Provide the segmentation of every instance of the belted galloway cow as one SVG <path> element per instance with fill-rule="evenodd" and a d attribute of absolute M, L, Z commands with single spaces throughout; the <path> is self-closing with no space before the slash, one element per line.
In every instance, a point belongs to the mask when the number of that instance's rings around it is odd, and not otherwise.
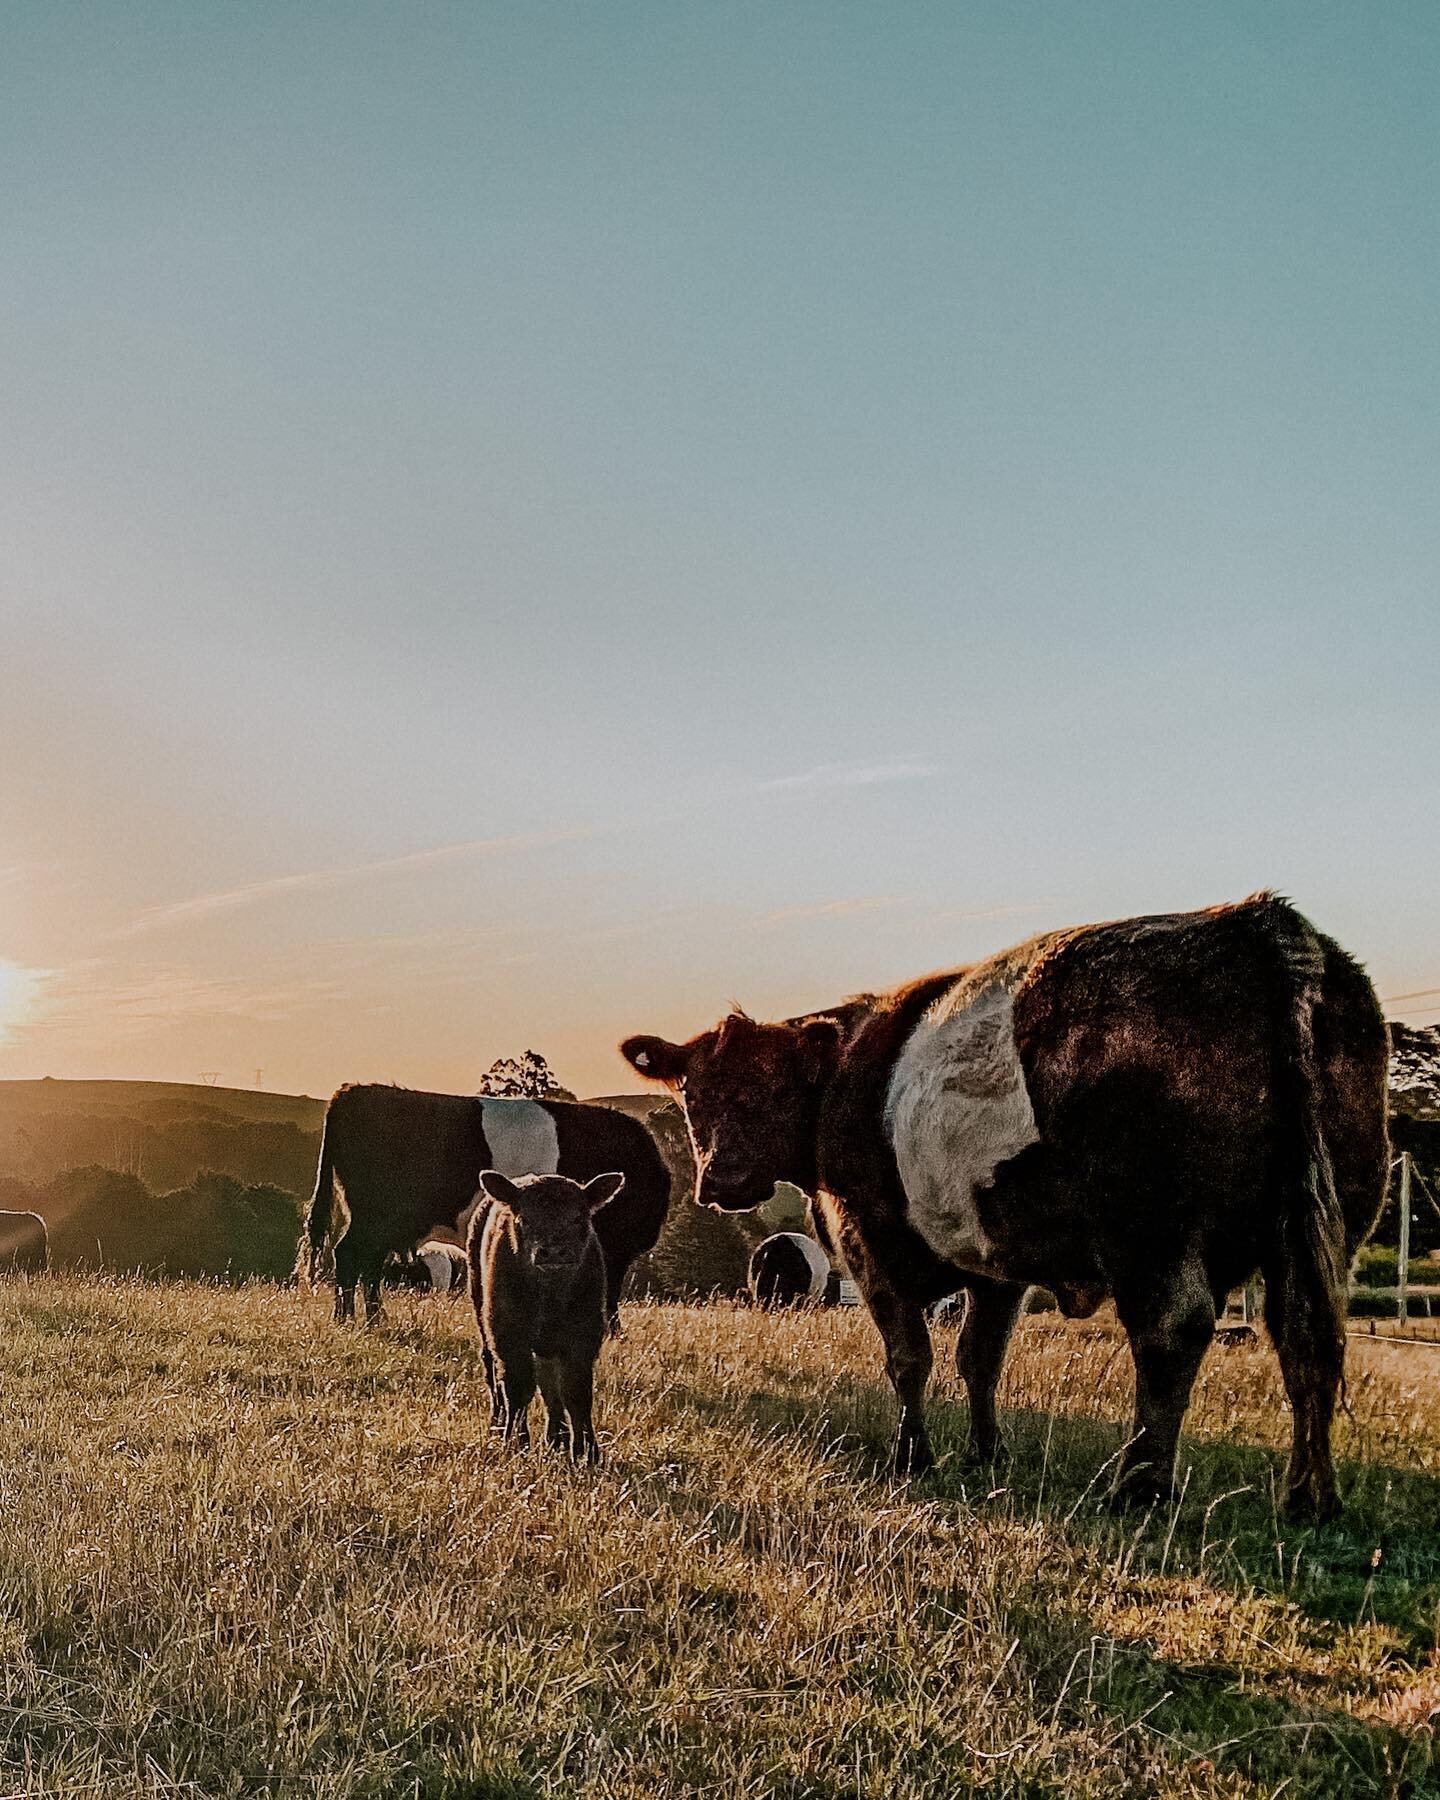
<path fill-rule="evenodd" d="M 313 1283 L 330 1233 L 336 1188 L 342 1192 L 348 1220 L 334 1247 L 337 1322 L 354 1318 L 356 1286 L 364 1290 L 367 1320 L 379 1316 L 382 1270 L 391 1254 L 408 1252 L 441 1229 L 463 1237 L 478 1203 L 480 1172 L 490 1169 L 511 1177 L 559 1174 L 582 1182 L 612 1170 L 624 1174 L 624 1193 L 597 1217 L 596 1227 L 605 1261 L 609 1317 L 614 1327 L 621 1288 L 632 1261 L 655 1245 L 668 1209 L 672 1178 L 645 1125 L 613 1108 L 561 1101 L 450 1096 L 381 1085 L 347 1085 L 337 1090 L 326 1110 L 316 1182 L 300 1246 Z"/>
<path fill-rule="evenodd" d="M 800 1232 L 779 1232 L 763 1240 L 752 1253 L 748 1268 L 748 1288 L 753 1300 L 763 1307 L 789 1307 L 807 1302 L 824 1303 L 839 1286 L 839 1278 L 833 1269 L 829 1256 L 815 1238 Z"/>
<path fill-rule="evenodd" d="M 686 1111 L 697 1165 L 697 1200 L 721 1210 L 750 1210 L 783 1178 L 818 1197 L 817 1217 L 857 1283 L 884 1342 L 887 1372 L 901 1404 L 895 1467 L 917 1473 L 933 1460 L 922 1409 L 932 1358 L 924 1307 L 963 1285 L 971 1297 L 956 1356 L 970 1399 L 972 1454 L 987 1459 L 998 1449 L 994 1394 L 1009 1337 L 1028 1284 L 1046 1285 L 1073 1316 L 1112 1296 L 1135 1360 L 1135 1421 L 1116 1489 L 1122 1498 L 1168 1493 L 1188 1394 L 1228 1292 L 1258 1271 L 1294 1422 L 1285 1501 L 1292 1515 L 1325 1518 L 1339 1510 L 1329 1439 L 1343 1373 L 1347 1268 L 1381 1208 L 1387 1171 L 1386 1024 L 1363 968 L 1280 897 L 1265 891 L 1233 905 L 1056 930 L 982 961 L 837 1010 L 762 1024 L 738 1012 L 683 1044 L 645 1035 L 626 1039 L 621 1051 L 641 1074 L 669 1086 Z"/>

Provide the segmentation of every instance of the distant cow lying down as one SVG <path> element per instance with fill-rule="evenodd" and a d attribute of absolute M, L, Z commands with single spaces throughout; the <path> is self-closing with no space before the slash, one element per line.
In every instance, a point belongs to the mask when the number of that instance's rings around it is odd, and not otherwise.
<path fill-rule="evenodd" d="M 839 1279 L 826 1252 L 815 1239 L 802 1232 L 781 1232 L 768 1237 L 753 1251 L 748 1268 L 748 1287 L 753 1300 L 764 1307 L 792 1306 L 807 1302 L 822 1304 L 838 1295 Z"/>
<path fill-rule="evenodd" d="M 0 1272 L 43 1272 L 48 1266 L 49 1253 L 48 1234 L 44 1220 L 38 1214 L 28 1211 L 0 1211 Z"/>
<path fill-rule="evenodd" d="M 528 1410 L 538 1382 L 546 1406 L 548 1442 L 590 1462 L 600 1460 L 592 1419 L 594 1366 L 607 1330 L 606 1266 L 594 1221 L 624 1187 L 625 1177 L 617 1172 L 603 1173 L 583 1185 L 560 1177 L 529 1177 L 513 1183 L 494 1171 L 485 1171 L 480 1183 L 490 1205 L 471 1220 L 468 1243 L 471 1293 L 481 1331 L 485 1372 L 491 1395 L 492 1426 L 521 1444 L 529 1444 Z"/>
<path fill-rule="evenodd" d="M 1084 1314 L 1112 1295 L 1137 1371 L 1135 1421 L 1119 1480 L 1122 1496 L 1167 1493 L 1190 1389 L 1227 1293 L 1259 1271 L 1294 1421 L 1286 1501 L 1294 1515 L 1326 1517 L 1338 1510 L 1329 1436 L 1343 1371 L 1347 1269 L 1381 1207 L 1387 1170 L 1385 1021 L 1364 970 L 1282 899 L 1264 892 L 1232 906 L 1055 931 L 977 964 L 824 1014 L 764 1025 L 737 1013 L 683 1044 L 633 1036 L 621 1048 L 637 1071 L 670 1087 L 686 1111 L 696 1157 L 698 1202 L 724 1210 L 752 1209 L 783 1179 L 818 1197 L 818 1222 L 843 1256 L 884 1340 L 887 1369 L 901 1406 L 896 1468 L 918 1472 L 932 1461 L 922 1408 L 932 1358 L 924 1307 L 964 1285 L 971 1299 L 957 1354 L 970 1401 L 973 1454 L 988 1458 L 997 1447 L 994 1395 L 1008 1339 L 1028 1284 L 1046 1285 L 1070 1314 Z"/>
<path fill-rule="evenodd" d="M 356 1286 L 364 1288 L 367 1319 L 379 1317 L 382 1270 L 390 1255 L 407 1253 L 441 1228 L 463 1237 L 478 1200 L 479 1174 L 488 1168 L 512 1177 L 557 1174 L 583 1181 L 603 1172 L 619 1171 L 626 1177 L 622 1196 L 596 1219 L 606 1265 L 607 1293 L 612 1323 L 627 1270 L 658 1238 L 670 1200 L 671 1175 L 645 1125 L 615 1109 L 572 1102 L 448 1096 L 377 1084 L 340 1088 L 327 1106 L 316 1182 L 300 1247 L 314 1281 L 331 1228 L 335 1189 L 341 1189 L 349 1221 L 335 1245 L 336 1320 L 354 1318 Z"/>

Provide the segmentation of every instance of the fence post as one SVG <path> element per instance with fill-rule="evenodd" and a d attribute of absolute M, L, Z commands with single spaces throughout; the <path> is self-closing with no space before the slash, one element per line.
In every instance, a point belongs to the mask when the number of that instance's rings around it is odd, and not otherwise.
<path fill-rule="evenodd" d="M 1408 1272 L 1410 1235 L 1411 1159 L 1409 1151 L 1402 1153 L 1398 1202 L 1399 1213 L 1398 1284 L 1398 1321 L 1402 1328 L 1406 1324 L 1408 1311 Z"/>

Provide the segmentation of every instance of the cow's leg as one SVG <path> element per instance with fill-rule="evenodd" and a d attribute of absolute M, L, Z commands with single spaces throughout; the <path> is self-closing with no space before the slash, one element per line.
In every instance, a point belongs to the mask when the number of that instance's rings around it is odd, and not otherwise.
<path fill-rule="evenodd" d="M 378 1324 L 383 1317 L 382 1294 L 382 1276 L 384 1264 L 384 1254 L 372 1248 L 369 1261 L 362 1272 L 362 1288 L 364 1299 L 366 1326 L 372 1327 Z"/>
<path fill-rule="evenodd" d="M 336 1290 L 334 1316 L 336 1323 L 351 1321 L 355 1316 L 355 1290 L 360 1277 L 359 1242 L 352 1226 L 334 1247 L 334 1267 Z"/>
<path fill-rule="evenodd" d="M 1326 1296 L 1318 1284 L 1311 1289 L 1287 1278 L 1286 1268 L 1266 1266 L 1265 1320 L 1276 1349 L 1292 1414 L 1292 1449 L 1285 1483 L 1284 1508 L 1293 1519 L 1320 1522 L 1334 1518 L 1341 1510 L 1332 1462 L 1331 1429 L 1344 1371 L 1345 1332 L 1343 1296 Z"/>
<path fill-rule="evenodd" d="M 504 1401 L 499 1382 L 496 1359 L 488 1345 L 482 1342 L 481 1351 L 482 1368 L 490 1407 L 490 1429 L 492 1433 L 500 1433 L 504 1427 Z"/>
<path fill-rule="evenodd" d="M 1127 1285 L 1116 1293 L 1117 1310 L 1128 1335 L 1136 1372 L 1135 1412 L 1132 1439 L 1123 1457 L 1116 1496 L 1124 1502 L 1168 1499 L 1171 1491 L 1180 1429 L 1197 1371 L 1213 1336 L 1216 1313 L 1215 1300 L 1204 1266 L 1196 1256 L 1142 1281 Z"/>
<path fill-rule="evenodd" d="M 929 1329 L 920 1303 L 903 1297 L 869 1261 L 852 1253 L 847 1259 L 884 1344 L 886 1370 L 896 1394 L 900 1409 L 893 1468 L 899 1476 L 920 1476 L 930 1469 L 934 1459 L 924 1419 L 924 1396 L 933 1362 Z"/>
<path fill-rule="evenodd" d="M 995 1407 L 995 1394 L 1011 1334 L 1027 1291 L 1024 1286 L 975 1276 L 968 1283 L 970 1297 L 956 1349 L 957 1373 L 967 1389 L 970 1413 L 970 1436 L 968 1455 L 976 1463 L 993 1461 L 1004 1449 L 998 1430 Z"/>
<path fill-rule="evenodd" d="M 535 1358 L 528 1348 L 499 1357 L 499 1387 L 502 1399 L 504 1436 L 507 1443 L 513 1442 L 525 1449 L 529 1444 L 528 1410 L 536 1388 Z"/>
<path fill-rule="evenodd" d="M 570 1444 L 570 1431 L 566 1422 L 566 1411 L 561 1389 L 561 1367 L 558 1358 L 537 1358 L 536 1366 L 539 1386 L 547 1414 L 547 1441 L 552 1448 L 563 1449 Z"/>
<path fill-rule="evenodd" d="M 601 1456 L 593 1425 L 593 1390 L 594 1352 L 581 1350 L 572 1352 L 564 1359 L 561 1369 L 561 1386 L 570 1429 L 570 1445 L 572 1457 L 594 1463 L 600 1462 Z"/>

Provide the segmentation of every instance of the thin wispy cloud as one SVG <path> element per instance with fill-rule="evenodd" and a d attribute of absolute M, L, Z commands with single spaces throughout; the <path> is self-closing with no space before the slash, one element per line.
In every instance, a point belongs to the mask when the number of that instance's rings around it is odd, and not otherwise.
<path fill-rule="evenodd" d="M 125 937 L 206 919 L 220 913 L 243 909 L 281 896 L 345 886 L 353 882 L 398 873 L 415 872 L 553 846 L 599 835 L 595 828 L 573 828 L 562 830 L 467 841 L 341 867 L 304 871 L 275 877 L 142 910 L 115 935 Z"/>
<path fill-rule="evenodd" d="M 796 923 L 829 918 L 837 918 L 903 907 L 914 902 L 903 896 L 872 896 L 839 899 L 778 909 L 756 916 L 746 922 L 749 929 L 759 931 L 776 929 Z"/>
<path fill-rule="evenodd" d="M 679 823 L 689 812 L 669 812 L 603 824 L 472 840 L 343 866 L 297 871 L 146 908 L 110 935 L 123 939 L 196 923 L 286 897 L 341 888 L 378 877 L 416 873 L 638 830 L 651 830 Z M 829 763 L 801 772 L 754 781 L 735 789 L 730 798 L 742 800 L 773 794 L 803 794 L 927 779 L 939 774 L 938 767 L 914 758 L 885 762 Z"/>
<path fill-rule="evenodd" d="M 941 772 L 936 765 L 917 759 L 906 758 L 886 762 L 821 764 L 807 771 L 761 780 L 750 791 L 758 793 L 799 792 L 867 786 L 931 779 Z"/>
<path fill-rule="evenodd" d="M 119 969 L 94 960 L 58 970 L 14 1035 L 46 1044 L 71 1036 L 87 1037 L 95 1033 L 97 1019 L 103 1019 L 107 1042 L 125 1041 L 148 1034 L 158 1026 L 171 1026 L 191 1020 L 242 1020 L 258 1024 L 278 1024 L 319 1004 L 344 998 L 341 984 L 317 978 L 298 980 L 250 980 L 236 976 L 204 976 L 187 967 L 166 963 Z"/>
<path fill-rule="evenodd" d="M 1021 903 L 1011 903 L 989 908 L 975 909 L 944 909 L 926 915 L 926 923 L 972 922 L 1021 916 L 1047 910 L 1060 904 L 1057 898 L 1049 898 Z"/>

